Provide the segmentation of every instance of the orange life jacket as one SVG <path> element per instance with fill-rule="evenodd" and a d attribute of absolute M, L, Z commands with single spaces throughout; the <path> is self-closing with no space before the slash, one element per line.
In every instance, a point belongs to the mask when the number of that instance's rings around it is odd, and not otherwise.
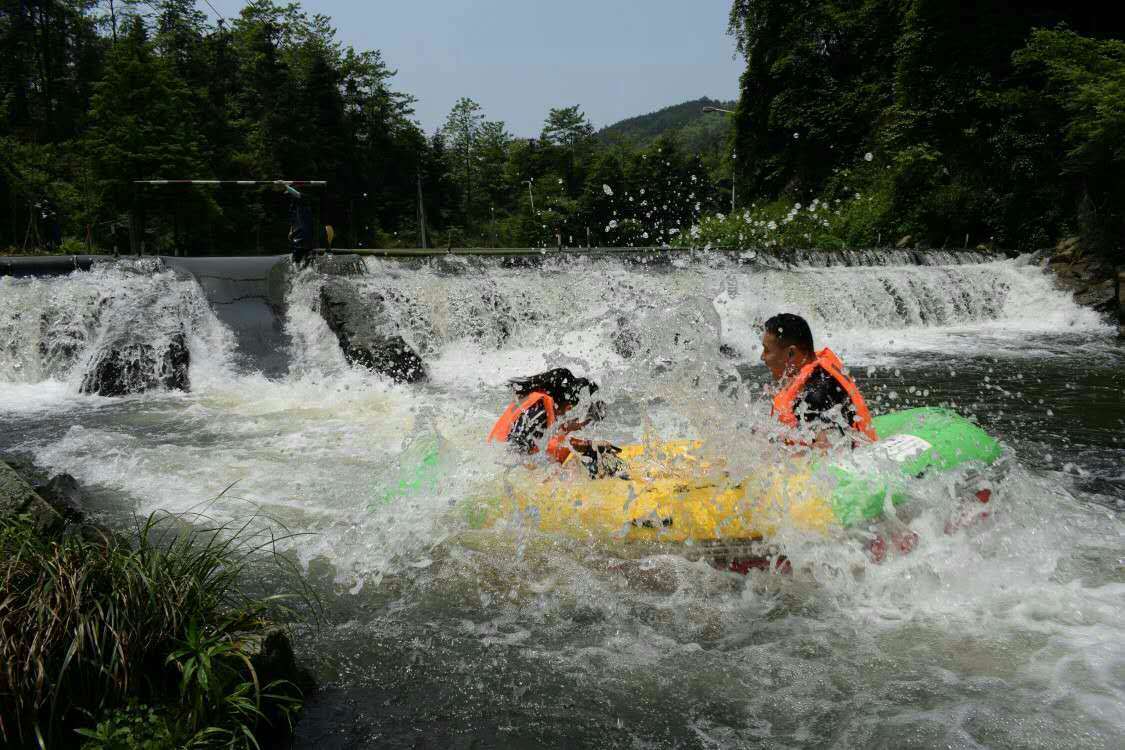
<path fill-rule="evenodd" d="M 546 425 L 548 429 L 553 426 L 556 420 L 556 411 L 553 399 L 547 394 L 537 391 L 532 393 L 521 403 L 512 402 L 495 424 L 487 438 L 488 442 L 497 441 L 504 442 L 508 440 L 512 429 L 519 417 L 541 402 L 546 415 Z M 565 435 L 560 433 L 550 437 L 546 447 L 546 453 L 560 463 L 564 462 L 570 453 L 570 449 L 564 444 Z"/>
<path fill-rule="evenodd" d="M 843 363 L 830 349 L 826 348 L 817 353 L 815 360 L 802 367 L 792 379 L 773 399 L 773 412 L 782 423 L 794 428 L 798 427 L 798 420 L 794 408 L 802 389 L 817 368 L 822 368 L 832 376 L 843 389 L 851 400 L 855 413 L 855 420 L 850 427 L 862 433 L 872 441 L 877 441 L 878 437 L 872 425 L 870 412 L 854 381 L 842 371 Z"/>

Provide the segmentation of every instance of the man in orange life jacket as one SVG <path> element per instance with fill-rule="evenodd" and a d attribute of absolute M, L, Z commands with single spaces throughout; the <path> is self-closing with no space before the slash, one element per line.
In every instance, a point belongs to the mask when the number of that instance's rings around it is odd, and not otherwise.
<path fill-rule="evenodd" d="M 554 460 L 562 464 L 573 450 L 582 454 L 592 474 L 598 473 L 597 464 L 606 452 L 617 452 L 613 446 L 592 444 L 588 441 L 568 436 L 593 422 L 604 418 L 606 406 L 602 401 L 596 401 L 591 404 L 584 419 L 576 419 L 559 424 L 559 420 L 577 405 L 583 391 L 591 395 L 598 390 L 597 384 L 585 378 L 575 376 L 567 368 L 556 368 L 547 372 L 508 382 L 517 398 L 497 421 L 488 436 L 488 441 L 507 442 L 512 449 L 528 455 L 538 453 L 540 443 L 549 432 L 554 431 L 545 447 L 545 453 Z"/>
<path fill-rule="evenodd" d="M 843 371 L 843 362 L 829 349 L 815 350 L 812 334 L 807 322 L 798 315 L 783 313 L 766 320 L 762 336 L 763 351 L 761 358 L 781 387 L 773 402 L 773 414 L 784 424 L 795 429 L 803 423 L 816 432 L 812 447 L 827 449 L 835 437 L 850 434 L 854 442 L 877 440 L 868 408 L 854 381 Z"/>

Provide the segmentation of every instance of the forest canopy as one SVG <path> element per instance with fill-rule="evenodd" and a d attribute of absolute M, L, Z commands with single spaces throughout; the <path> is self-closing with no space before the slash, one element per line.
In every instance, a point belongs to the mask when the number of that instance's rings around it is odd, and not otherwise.
<path fill-rule="evenodd" d="M 728 29 L 746 63 L 738 103 L 698 99 L 596 130 L 578 103 L 563 102 L 546 113 L 538 136 L 518 139 L 467 95 L 455 103 L 442 127 L 427 134 L 415 119 L 412 95 L 395 87 L 393 66 L 377 51 L 361 51 L 339 42 L 330 18 L 271 0 L 250 0 L 235 18 L 214 23 L 190 0 L 0 0 L 0 248 L 135 249 L 142 240 L 148 253 L 285 253 L 286 197 L 269 189 L 135 185 L 140 179 L 327 180 L 327 188 L 306 190 L 319 222 L 334 226 L 337 247 L 409 246 L 694 245 L 840 247 L 895 243 L 1037 249 L 1076 235 L 1093 251 L 1120 253 L 1125 216 L 1125 43 L 1115 17 L 1092 3 L 1024 2 L 1018 12 L 998 0 L 953 5 L 935 0 L 734 0 Z M 704 106 L 735 111 L 704 114 Z"/>

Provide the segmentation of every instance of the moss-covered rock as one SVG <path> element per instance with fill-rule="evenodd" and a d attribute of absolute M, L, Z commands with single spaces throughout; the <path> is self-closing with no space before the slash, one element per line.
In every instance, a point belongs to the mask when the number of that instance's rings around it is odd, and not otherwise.
<path fill-rule="evenodd" d="M 0 518 L 14 518 L 20 516 L 28 516 L 36 528 L 42 531 L 60 526 L 63 522 L 63 517 L 56 511 L 13 469 L 5 461 L 0 461 Z"/>

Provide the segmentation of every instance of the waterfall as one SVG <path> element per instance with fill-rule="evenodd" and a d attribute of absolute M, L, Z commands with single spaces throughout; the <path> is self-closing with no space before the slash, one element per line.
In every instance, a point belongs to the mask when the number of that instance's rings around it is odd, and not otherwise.
<path fill-rule="evenodd" d="M 130 370 L 130 379 L 160 379 L 161 353 L 173 346 L 185 346 L 190 352 L 194 373 L 206 375 L 226 368 L 232 346 L 229 330 L 219 323 L 195 279 L 173 273 L 153 259 L 98 266 L 89 272 L 75 272 L 66 276 L 18 279 L 0 277 L 0 382 L 31 384 L 51 380 L 68 382 L 74 390 L 81 388 L 88 373 L 108 356 L 116 356 L 117 366 Z"/>

